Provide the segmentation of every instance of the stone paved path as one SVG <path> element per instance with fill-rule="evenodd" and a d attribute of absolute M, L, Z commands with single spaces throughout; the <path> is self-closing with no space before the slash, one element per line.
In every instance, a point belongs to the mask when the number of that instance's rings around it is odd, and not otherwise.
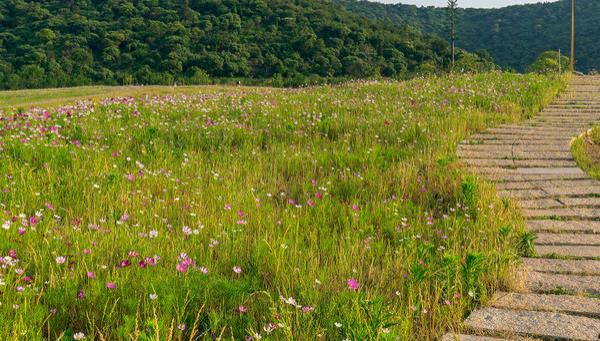
<path fill-rule="evenodd" d="M 496 182 L 499 195 L 513 199 L 520 205 L 527 220 L 527 229 L 538 234 L 535 243 L 538 258 L 524 259 L 519 272 L 523 277 L 523 292 L 497 292 L 489 306 L 475 311 L 465 320 L 463 334 L 446 334 L 442 340 L 506 340 L 525 339 L 562 340 L 600 340 L 600 182 L 593 179 L 578 168 L 570 153 L 570 141 L 600 119 L 600 77 L 575 77 L 568 91 L 532 119 L 521 124 L 504 125 L 474 136 L 460 145 L 458 155 L 478 173 Z"/>

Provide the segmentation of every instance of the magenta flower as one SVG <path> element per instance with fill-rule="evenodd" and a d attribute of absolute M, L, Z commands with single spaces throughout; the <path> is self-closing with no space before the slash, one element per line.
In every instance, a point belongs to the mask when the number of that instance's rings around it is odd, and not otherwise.
<path fill-rule="evenodd" d="M 187 272 L 189 267 L 194 265 L 194 261 L 190 258 L 184 253 L 182 253 L 179 258 L 180 262 L 176 267 L 177 271 L 183 273 Z"/>
<path fill-rule="evenodd" d="M 109 289 L 116 289 L 116 284 L 112 282 L 107 282 L 106 284 L 106 288 Z"/>
<path fill-rule="evenodd" d="M 307 202 L 307 204 L 310 208 L 311 207 L 315 206 L 315 202 L 311 199 L 310 198 Z"/>
<path fill-rule="evenodd" d="M 357 291 L 359 287 L 359 283 L 357 279 L 352 278 L 347 280 L 347 284 L 348 288 L 352 290 Z"/>
<path fill-rule="evenodd" d="M 39 222 L 40 221 L 39 217 L 35 216 L 33 216 L 29 218 L 29 225 L 32 226 L 36 226 Z"/>
<path fill-rule="evenodd" d="M 353 211 L 359 211 L 360 208 L 359 207 L 357 204 L 353 204 L 351 207 Z"/>
<path fill-rule="evenodd" d="M 90 279 L 95 279 L 96 277 L 95 273 L 90 271 L 87 272 L 87 277 Z"/>

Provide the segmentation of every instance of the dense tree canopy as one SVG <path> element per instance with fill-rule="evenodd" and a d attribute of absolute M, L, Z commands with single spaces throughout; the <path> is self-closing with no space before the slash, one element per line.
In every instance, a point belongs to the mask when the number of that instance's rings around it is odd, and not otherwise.
<path fill-rule="evenodd" d="M 431 35 L 424 35 L 406 25 L 388 24 L 356 15 L 329 1 L 311 0 L 14 0 L 2 0 L 0 4 L 0 84 L 1 88 L 46 87 L 91 84 L 171 84 L 175 82 L 202 83 L 211 78 L 247 78 L 283 80 L 301 82 L 307 79 L 339 77 L 402 76 L 421 71 L 448 67 L 449 51 L 446 41 Z"/>
<path fill-rule="evenodd" d="M 458 38 L 457 45 L 467 50 L 476 51 L 482 49 L 487 50 L 499 65 L 524 71 L 545 51 L 562 49 L 567 55 L 570 48 L 570 30 L 571 0 L 563 0 L 555 2 L 513 6 L 498 9 L 460 9 L 457 29 Z M 335 0 L 351 11 L 373 18 L 383 19 L 398 24 L 410 24 L 425 32 L 434 33 L 445 39 L 449 38 L 446 8 L 420 7 L 409 5 L 386 5 L 372 2 L 351 0 Z M 600 70 L 600 46 L 596 41 L 600 34 L 600 26 L 596 21 L 600 14 L 600 0 L 577 0 L 576 5 L 576 66 L 579 71 Z"/>

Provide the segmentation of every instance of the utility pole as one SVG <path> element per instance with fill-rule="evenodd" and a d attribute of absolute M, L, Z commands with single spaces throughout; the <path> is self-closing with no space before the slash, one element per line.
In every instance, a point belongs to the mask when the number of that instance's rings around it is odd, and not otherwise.
<path fill-rule="evenodd" d="M 575 40 L 575 0 L 572 0 L 572 4 L 571 25 L 571 51 L 570 66 L 570 70 L 573 74 L 574 70 L 574 60 Z"/>
<path fill-rule="evenodd" d="M 456 17 L 458 5 L 458 0 L 448 0 L 448 7 L 450 22 L 450 39 L 451 45 L 452 65 L 452 69 L 454 69 L 455 61 L 455 54 L 456 48 L 455 50 L 456 34 Z"/>

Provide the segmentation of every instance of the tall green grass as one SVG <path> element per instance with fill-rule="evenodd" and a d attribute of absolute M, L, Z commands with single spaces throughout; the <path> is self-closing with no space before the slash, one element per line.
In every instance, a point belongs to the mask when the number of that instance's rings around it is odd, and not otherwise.
<path fill-rule="evenodd" d="M 0 339 L 24 340 L 82 338 L 91 340 L 278 339 L 315 340 L 344 339 L 359 340 L 432 339 L 457 328 L 463 316 L 501 285 L 510 266 L 517 260 L 523 222 L 515 209 L 495 197 L 494 187 L 471 176 L 455 159 L 456 144 L 468 135 L 495 124 L 520 120 L 534 113 L 564 87 L 564 80 L 541 76 L 493 73 L 484 75 L 421 78 L 406 82 L 361 82 L 304 89 L 210 88 L 192 93 L 86 102 L 47 111 L 37 110 L 22 114 L 6 111 L 1 122 L 0 183 L 3 227 L 0 231 L 0 251 L 3 257 L 0 273 Z"/>

